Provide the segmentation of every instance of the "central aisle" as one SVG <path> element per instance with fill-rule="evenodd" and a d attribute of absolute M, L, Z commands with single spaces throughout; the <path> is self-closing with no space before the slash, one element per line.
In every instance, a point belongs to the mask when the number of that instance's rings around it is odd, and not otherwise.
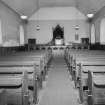
<path fill-rule="evenodd" d="M 78 96 L 77 92 L 78 91 L 73 88 L 73 84 L 71 80 L 70 81 L 70 76 L 67 70 L 67 67 L 63 57 L 55 57 L 52 61 L 51 65 L 49 69 L 48 76 L 47 80 L 46 85 L 43 90 L 43 93 L 39 102 L 39 105 L 79 105 L 77 101 Z"/>

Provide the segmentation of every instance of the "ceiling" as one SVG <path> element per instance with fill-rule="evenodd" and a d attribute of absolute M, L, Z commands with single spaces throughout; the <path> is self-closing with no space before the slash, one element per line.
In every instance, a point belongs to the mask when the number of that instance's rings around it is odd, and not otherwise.
<path fill-rule="evenodd" d="M 2 0 L 4 3 L 14 10 L 21 15 L 25 15 L 30 16 L 39 8 L 44 7 L 62 7 L 75 6 L 82 12 L 85 14 L 92 12 L 95 13 L 101 9 L 101 8 L 105 6 L 105 0 L 38 0 L 40 1 L 36 0 Z"/>

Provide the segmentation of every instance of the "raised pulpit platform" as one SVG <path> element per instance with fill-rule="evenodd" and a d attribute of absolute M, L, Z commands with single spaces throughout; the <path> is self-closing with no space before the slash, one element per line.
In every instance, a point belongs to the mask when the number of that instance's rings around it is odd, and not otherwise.
<path fill-rule="evenodd" d="M 61 45 L 58 45 L 54 46 L 50 46 L 50 47 L 52 50 L 53 56 L 64 56 L 64 52 L 67 47 L 68 46 Z"/>

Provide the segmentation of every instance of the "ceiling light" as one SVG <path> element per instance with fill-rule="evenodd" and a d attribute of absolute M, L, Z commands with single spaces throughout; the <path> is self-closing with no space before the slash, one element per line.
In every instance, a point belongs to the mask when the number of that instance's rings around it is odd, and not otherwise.
<path fill-rule="evenodd" d="M 75 28 L 75 30 L 79 30 L 79 25 L 77 25 L 73 28 Z"/>
<path fill-rule="evenodd" d="M 94 14 L 90 13 L 88 14 L 87 15 L 88 18 L 93 18 Z"/>
<path fill-rule="evenodd" d="M 36 27 L 37 32 L 38 31 L 40 30 L 40 26 L 38 24 Z"/>
<path fill-rule="evenodd" d="M 21 19 L 27 19 L 28 17 L 24 15 L 23 16 L 22 14 Z"/>

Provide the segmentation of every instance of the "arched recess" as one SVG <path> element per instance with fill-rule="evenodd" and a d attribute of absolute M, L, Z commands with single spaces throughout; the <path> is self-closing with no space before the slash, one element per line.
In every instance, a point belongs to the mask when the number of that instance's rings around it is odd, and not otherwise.
<path fill-rule="evenodd" d="M 105 44 L 105 19 L 104 17 L 101 21 L 100 26 L 100 44 Z"/>
<path fill-rule="evenodd" d="M 2 24 L 0 19 L 0 45 L 2 45 Z"/>
<path fill-rule="evenodd" d="M 96 25 L 92 24 L 91 29 L 91 44 L 95 44 L 95 26 Z"/>
<path fill-rule="evenodd" d="M 22 25 L 20 25 L 20 45 L 24 45 L 25 41 L 24 43 L 24 29 Z"/>

